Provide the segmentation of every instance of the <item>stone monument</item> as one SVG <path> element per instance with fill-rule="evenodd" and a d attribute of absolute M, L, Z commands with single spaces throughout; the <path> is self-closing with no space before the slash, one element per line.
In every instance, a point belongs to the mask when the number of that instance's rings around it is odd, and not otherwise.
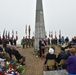
<path fill-rule="evenodd" d="M 39 50 L 39 41 L 41 38 L 45 38 L 45 30 L 44 17 L 43 9 L 42 0 L 37 0 L 36 7 L 36 13 L 35 26 L 35 40 L 34 47 L 35 51 Z"/>

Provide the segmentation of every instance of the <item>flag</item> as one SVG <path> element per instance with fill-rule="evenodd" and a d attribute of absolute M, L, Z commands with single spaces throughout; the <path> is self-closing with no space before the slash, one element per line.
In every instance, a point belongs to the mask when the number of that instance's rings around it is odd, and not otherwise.
<path fill-rule="evenodd" d="M 18 34 L 16 30 L 16 40 L 18 40 Z"/>
<path fill-rule="evenodd" d="M 7 30 L 6 32 L 6 39 L 7 37 Z"/>
<path fill-rule="evenodd" d="M 14 31 L 12 29 L 12 38 L 14 38 Z"/>
<path fill-rule="evenodd" d="M 25 27 L 25 33 L 27 37 L 27 24 Z"/>
<path fill-rule="evenodd" d="M 55 39 L 56 37 L 56 30 L 55 32 Z"/>
<path fill-rule="evenodd" d="M 5 30 L 4 28 L 3 35 L 3 39 L 5 39 Z"/>
<path fill-rule="evenodd" d="M 53 32 L 51 30 L 51 38 L 53 38 Z"/>
<path fill-rule="evenodd" d="M 1 38 L 1 32 L 0 34 L 0 40 Z"/>
<path fill-rule="evenodd" d="M 50 30 L 49 32 L 49 38 L 50 36 Z"/>
<path fill-rule="evenodd" d="M 59 38 L 61 38 L 61 29 L 59 32 Z"/>
<path fill-rule="evenodd" d="M 31 29 L 29 24 L 28 30 L 29 36 L 30 38 L 30 33 Z"/>
<path fill-rule="evenodd" d="M 8 32 L 8 39 L 10 39 L 10 32 Z"/>
<path fill-rule="evenodd" d="M 33 34 L 32 38 L 34 38 L 34 31 Z"/>

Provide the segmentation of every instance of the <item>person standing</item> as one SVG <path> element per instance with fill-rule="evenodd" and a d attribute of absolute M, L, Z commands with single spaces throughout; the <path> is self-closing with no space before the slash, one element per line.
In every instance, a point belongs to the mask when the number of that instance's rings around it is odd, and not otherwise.
<path fill-rule="evenodd" d="M 67 36 L 65 39 L 66 45 L 67 43 L 68 45 L 69 39 Z"/>
<path fill-rule="evenodd" d="M 65 39 L 64 41 L 64 36 L 62 36 L 61 41 L 61 42 L 63 46 Z"/>
<path fill-rule="evenodd" d="M 70 50 L 71 56 L 69 56 L 66 62 L 66 70 L 68 71 L 68 75 L 76 75 L 76 52 L 75 48 L 71 48 Z"/>
<path fill-rule="evenodd" d="M 17 41 L 14 37 L 14 41 L 12 42 L 14 42 L 14 46 L 16 46 L 16 41 Z"/>
<path fill-rule="evenodd" d="M 48 45 L 50 45 L 50 38 L 48 38 Z"/>
<path fill-rule="evenodd" d="M 23 39 L 21 41 L 22 48 L 25 48 L 25 37 L 23 37 Z"/>
<path fill-rule="evenodd" d="M 60 46 L 61 44 L 61 37 L 60 36 L 58 41 Z"/>
<path fill-rule="evenodd" d="M 25 42 L 26 48 L 28 48 L 28 39 L 26 35 Z"/>
<path fill-rule="evenodd" d="M 44 54 L 45 47 L 46 43 L 43 37 L 39 42 L 39 50 L 40 56 L 41 58 L 42 54 Z"/>

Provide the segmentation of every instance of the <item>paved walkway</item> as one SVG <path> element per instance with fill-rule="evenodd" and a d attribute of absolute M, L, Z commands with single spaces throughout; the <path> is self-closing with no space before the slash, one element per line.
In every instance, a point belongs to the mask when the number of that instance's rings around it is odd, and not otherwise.
<path fill-rule="evenodd" d="M 39 58 L 37 57 L 33 54 L 34 48 L 29 48 L 21 49 L 23 48 L 18 48 L 18 49 L 22 55 L 26 56 L 26 63 L 25 67 L 26 71 L 25 69 L 25 74 L 23 75 L 43 75 L 43 64 L 45 59 L 43 58 Z M 54 51 L 56 52 L 56 54 L 60 51 L 58 50 Z"/>

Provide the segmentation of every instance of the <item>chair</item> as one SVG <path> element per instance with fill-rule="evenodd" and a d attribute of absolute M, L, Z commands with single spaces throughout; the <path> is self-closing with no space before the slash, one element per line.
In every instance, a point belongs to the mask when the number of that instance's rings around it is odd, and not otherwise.
<path fill-rule="evenodd" d="M 56 63 L 54 59 L 49 60 L 51 59 L 47 60 L 47 62 L 45 66 L 46 66 L 47 70 L 55 70 Z"/>
<path fill-rule="evenodd" d="M 17 62 L 17 60 L 15 56 L 13 54 L 12 57 L 14 60 L 14 62 Z"/>
<path fill-rule="evenodd" d="M 8 53 L 6 52 L 5 51 L 5 56 L 6 60 L 10 60 L 10 57 Z"/>
<path fill-rule="evenodd" d="M 58 69 L 65 69 L 66 67 L 66 59 L 61 59 L 60 63 L 58 65 Z"/>
<path fill-rule="evenodd" d="M 61 59 L 60 63 L 58 64 L 61 65 L 65 65 L 66 63 L 66 59 Z"/>

